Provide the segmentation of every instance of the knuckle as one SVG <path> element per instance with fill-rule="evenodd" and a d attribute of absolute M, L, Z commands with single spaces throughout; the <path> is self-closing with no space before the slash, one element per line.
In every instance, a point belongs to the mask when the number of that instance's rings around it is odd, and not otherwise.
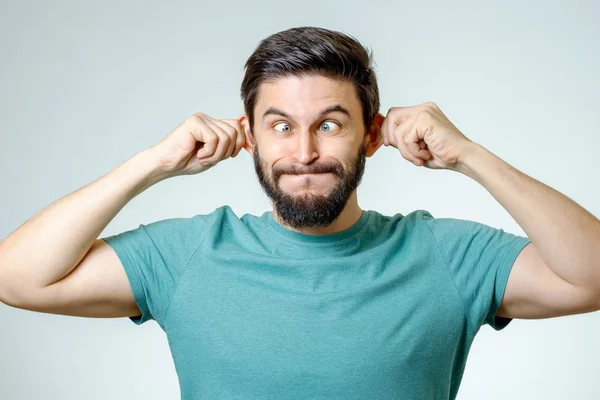
<path fill-rule="evenodd" d="M 219 141 L 217 136 L 209 133 L 208 135 L 204 135 L 203 138 L 204 138 L 203 142 L 205 143 L 205 147 L 209 149 L 210 151 L 214 151 L 217 148 Z"/>
<path fill-rule="evenodd" d="M 210 127 L 208 127 L 208 133 L 212 140 L 213 140 L 216 142 L 218 142 L 220 138 L 221 134 L 220 136 L 219 132 Z"/>
<path fill-rule="evenodd" d="M 237 133 L 238 132 L 234 128 L 229 125 L 228 124 L 225 131 L 229 137 L 234 137 Z"/>
<path fill-rule="evenodd" d="M 216 162 L 216 158 L 214 153 L 211 153 L 209 154 L 203 158 L 203 162 L 208 162 L 206 163 L 214 164 Z"/>
<path fill-rule="evenodd" d="M 194 115 L 190 116 L 184 120 L 183 125 L 187 125 L 190 126 L 196 125 L 198 121 L 198 117 Z"/>
<path fill-rule="evenodd" d="M 183 125 L 189 127 L 193 127 L 199 130 L 201 130 L 202 126 L 202 120 L 199 116 L 192 115 L 184 121 Z"/>
<path fill-rule="evenodd" d="M 430 114 L 429 110 L 425 109 L 426 110 L 420 110 L 417 114 L 417 119 L 422 120 L 428 118 L 428 117 Z"/>
<path fill-rule="evenodd" d="M 407 151 L 403 149 L 404 150 L 401 150 L 402 157 L 407 160 L 413 162 L 413 160 L 411 156 L 409 155 Z"/>
<path fill-rule="evenodd" d="M 222 141 L 224 145 L 228 145 L 231 141 L 231 137 L 228 135 L 224 134 L 222 137 L 221 135 L 219 140 L 220 142 Z"/>
<path fill-rule="evenodd" d="M 428 109 L 431 111 L 438 111 L 439 109 L 439 108 L 435 102 L 429 101 L 428 103 L 427 101 L 428 107 Z"/>
<path fill-rule="evenodd" d="M 216 145 L 215 142 L 208 142 L 210 143 L 206 143 L 203 149 L 205 154 L 208 156 L 212 156 L 214 153 L 216 149 Z"/>
<path fill-rule="evenodd" d="M 205 116 L 206 115 L 200 112 L 198 112 L 193 114 L 187 119 L 190 119 L 195 120 L 199 119 L 203 119 Z"/>

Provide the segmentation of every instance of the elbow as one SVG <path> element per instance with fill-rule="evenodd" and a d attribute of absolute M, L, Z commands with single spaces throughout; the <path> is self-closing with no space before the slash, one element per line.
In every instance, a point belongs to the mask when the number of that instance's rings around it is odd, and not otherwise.
<path fill-rule="evenodd" d="M 591 304 L 592 312 L 596 311 L 600 311 L 600 288 L 597 288 L 590 291 L 591 295 Z"/>
<path fill-rule="evenodd" d="M 18 296 L 17 297 L 18 292 L 15 285 L 11 283 L 11 279 L 5 274 L 1 273 L 2 269 L 0 266 L 0 302 L 12 307 L 20 308 L 20 304 L 17 300 Z"/>
<path fill-rule="evenodd" d="M 11 296 L 8 295 L 7 290 L 2 287 L 0 287 L 0 303 L 13 307 L 17 307 L 14 301 Z"/>

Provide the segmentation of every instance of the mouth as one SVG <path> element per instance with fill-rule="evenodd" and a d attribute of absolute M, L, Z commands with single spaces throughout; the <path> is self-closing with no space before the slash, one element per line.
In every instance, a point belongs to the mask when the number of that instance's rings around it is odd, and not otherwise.
<path fill-rule="evenodd" d="M 301 187 L 306 188 L 312 188 L 314 189 L 319 188 L 324 190 L 329 188 L 331 182 L 335 174 L 328 172 L 324 173 L 301 173 L 283 174 L 281 177 L 281 182 L 286 182 L 294 186 L 291 186 L 295 188 Z"/>
<path fill-rule="evenodd" d="M 308 176 L 316 176 L 330 174 L 332 173 L 328 172 L 318 173 L 314 173 L 308 172 L 310 173 L 303 173 L 287 174 L 284 175 L 289 175 Z"/>
<path fill-rule="evenodd" d="M 329 173 L 297 173 L 293 174 L 283 174 L 289 177 L 288 179 L 295 180 L 321 180 L 328 179 L 333 174 Z"/>

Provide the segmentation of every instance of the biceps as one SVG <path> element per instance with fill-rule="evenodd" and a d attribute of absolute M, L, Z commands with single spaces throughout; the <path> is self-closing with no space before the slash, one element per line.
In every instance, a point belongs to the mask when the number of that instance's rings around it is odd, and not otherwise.
<path fill-rule="evenodd" d="M 104 318 L 133 316 L 141 314 L 136 304 L 123 267 L 117 255 L 108 244 L 99 238 L 94 243 L 90 250 L 77 267 L 61 280 L 42 289 L 29 289 L 17 297 L 12 305 L 18 308 L 39 312 L 75 316 Z"/>
<path fill-rule="evenodd" d="M 589 312 L 597 310 L 598 306 L 595 294 L 565 281 L 554 273 L 542 259 L 534 245 L 530 243 L 521 251 L 514 264 L 510 274 L 502 303 L 496 316 L 511 318 L 532 319 L 538 319 L 555 317 Z"/>

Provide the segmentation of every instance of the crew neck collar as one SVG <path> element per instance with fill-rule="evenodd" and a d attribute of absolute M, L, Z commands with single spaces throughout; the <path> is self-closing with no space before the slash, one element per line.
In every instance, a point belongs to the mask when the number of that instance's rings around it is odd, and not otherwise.
<path fill-rule="evenodd" d="M 337 243 L 354 235 L 362 229 L 370 217 L 370 213 L 366 210 L 363 210 L 361 216 L 357 222 L 345 230 L 333 234 L 321 235 L 314 235 L 297 232 L 282 225 L 274 219 L 272 211 L 265 212 L 266 219 L 271 227 L 280 235 L 285 239 L 304 244 L 326 244 Z"/>

